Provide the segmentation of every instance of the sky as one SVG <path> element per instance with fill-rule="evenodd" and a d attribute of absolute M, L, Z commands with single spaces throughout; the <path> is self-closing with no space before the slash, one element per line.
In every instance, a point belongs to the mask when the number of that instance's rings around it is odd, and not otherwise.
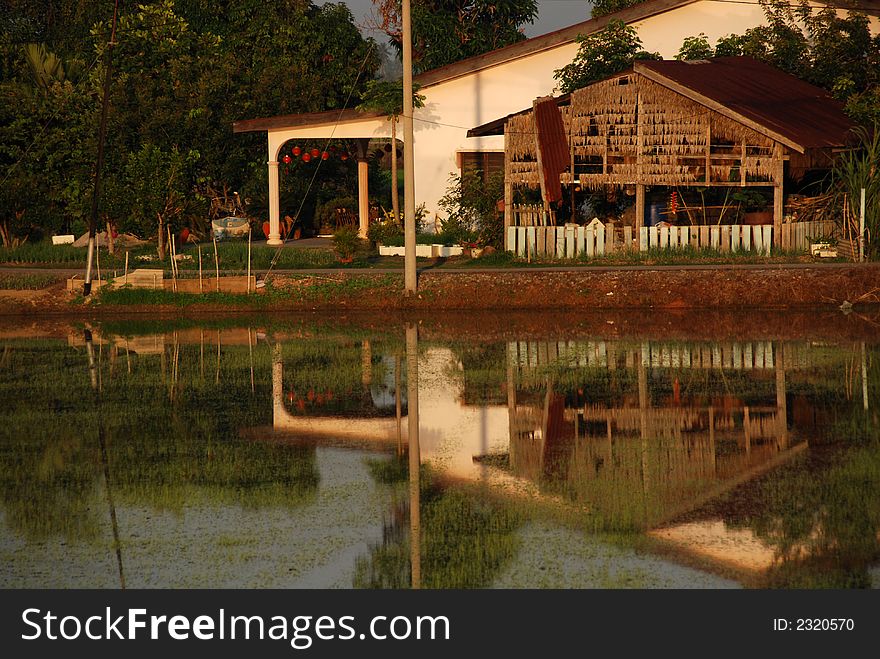
<path fill-rule="evenodd" d="M 587 0 L 538 0 L 539 14 L 534 24 L 525 26 L 525 32 L 528 37 L 537 36 L 588 19 L 592 4 Z M 373 6 L 371 0 L 345 0 L 344 4 L 349 6 L 357 24 L 362 25 L 366 17 L 371 13 Z M 365 34 L 384 41 L 384 34 L 364 31 Z M 325 4 L 321 0 L 317 0 L 315 4 Z"/>

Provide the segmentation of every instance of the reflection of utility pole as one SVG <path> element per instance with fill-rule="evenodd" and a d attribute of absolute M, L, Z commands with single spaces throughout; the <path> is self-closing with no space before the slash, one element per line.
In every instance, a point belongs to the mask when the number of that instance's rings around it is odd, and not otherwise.
<path fill-rule="evenodd" d="M 407 384 L 408 392 L 408 426 L 410 511 L 411 576 L 411 587 L 418 590 L 421 586 L 420 527 L 420 455 L 418 405 L 418 326 L 414 323 L 407 323 L 406 330 Z"/>
<path fill-rule="evenodd" d="M 401 382 L 400 376 L 401 362 L 400 355 L 395 355 L 395 396 L 396 418 L 397 442 L 397 455 L 401 456 L 403 452 L 402 443 L 402 432 L 401 423 L 402 415 L 401 394 L 400 390 Z"/>
<path fill-rule="evenodd" d="M 102 412 L 102 400 L 95 360 L 91 330 L 85 329 L 84 336 L 89 364 L 90 380 L 95 396 L 95 407 L 97 412 L 99 445 L 105 483 L 105 488 L 108 504 L 121 589 L 126 589 L 117 519 L 114 501 L 112 495 L 109 461 L 104 433 L 104 426 Z"/>

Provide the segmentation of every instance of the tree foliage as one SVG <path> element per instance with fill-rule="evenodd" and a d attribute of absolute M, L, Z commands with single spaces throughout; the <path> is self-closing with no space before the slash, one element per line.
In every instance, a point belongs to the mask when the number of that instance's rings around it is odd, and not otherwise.
<path fill-rule="evenodd" d="M 415 72 L 422 72 L 515 43 L 526 38 L 521 30 L 523 25 L 533 23 L 538 13 L 537 0 L 422 0 L 412 3 L 413 63 Z M 402 52 L 401 29 L 401 0 L 373 0 L 378 15 L 377 26 L 387 34 L 398 53 Z"/>
<path fill-rule="evenodd" d="M 635 28 L 627 25 L 619 20 L 611 20 L 603 30 L 589 35 L 580 35 L 577 39 L 579 47 L 573 62 L 555 71 L 554 78 L 559 82 L 560 90 L 566 93 L 621 72 L 631 67 L 635 60 L 646 59 L 661 59 L 660 54 L 647 52 L 642 49 L 642 44 Z"/>
<path fill-rule="evenodd" d="M 596 18 L 617 12 L 640 3 L 645 0 L 593 0 L 593 6 L 591 16 Z"/>
<path fill-rule="evenodd" d="M 158 0 L 123 6 L 118 21 L 106 147 L 105 192 L 100 209 L 105 219 L 135 225 L 125 194 L 109 194 L 139 184 L 127 177 L 144 153 L 178 154 L 187 161 L 181 184 L 190 202 L 202 200 L 210 188 L 249 191 L 255 210 L 265 206 L 265 138 L 258 134 L 232 135 L 230 128 L 235 120 L 355 106 L 380 62 L 374 43 L 362 37 L 345 3 L 316 5 L 307 0 L 282 0 L 270 3 L 254 0 L 223 0 L 213 3 L 190 0 Z M 87 3 L 80 0 L 51 0 L 42 4 L 26 0 L 9 0 L 0 11 L 0 116 L 0 162 L 8 187 L 0 196 L 0 213 L 8 225 L 34 222 L 46 228 L 81 231 L 91 201 L 105 52 L 109 39 L 113 3 Z M 293 168 L 282 184 L 287 189 L 306 190 L 314 172 Z M 314 181 L 312 195 L 332 179 L 344 179 L 336 167 L 324 166 Z M 13 188 L 42 191 L 40 195 L 12 193 Z M 27 232 L 24 224 L 12 231 Z M 155 216 L 148 232 L 155 232 Z"/>

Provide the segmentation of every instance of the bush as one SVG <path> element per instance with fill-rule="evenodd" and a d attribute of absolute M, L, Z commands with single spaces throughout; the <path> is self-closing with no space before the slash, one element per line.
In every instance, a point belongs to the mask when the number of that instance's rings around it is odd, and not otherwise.
<path fill-rule="evenodd" d="M 503 214 L 498 211 L 497 204 L 503 197 L 503 174 L 499 172 L 491 176 L 488 182 L 484 182 L 482 173 L 474 170 L 464 170 L 460 176 L 454 174 L 449 177 L 450 184 L 445 195 L 439 202 L 441 208 L 448 215 L 441 225 L 443 234 L 458 242 L 476 243 L 501 247 L 503 235 Z"/>
<path fill-rule="evenodd" d="M 333 236 L 334 249 L 341 260 L 351 260 L 357 251 L 361 241 L 358 235 L 357 229 L 351 226 L 341 226 L 336 229 Z"/>
<path fill-rule="evenodd" d="M 368 239 L 374 243 L 380 243 L 384 245 L 390 245 L 392 241 L 403 238 L 404 234 L 404 229 L 401 223 L 394 218 L 393 212 L 386 211 L 383 219 L 370 225 L 368 229 Z"/>

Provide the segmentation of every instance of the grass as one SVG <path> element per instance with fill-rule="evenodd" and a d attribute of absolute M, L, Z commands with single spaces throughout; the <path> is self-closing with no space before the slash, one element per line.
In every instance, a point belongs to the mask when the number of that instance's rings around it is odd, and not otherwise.
<path fill-rule="evenodd" d="M 40 290 L 60 281 L 59 277 L 49 274 L 4 274 L 0 273 L 0 290 Z"/>
<path fill-rule="evenodd" d="M 309 280 L 309 286 L 275 288 L 270 281 L 263 292 L 254 294 L 236 293 L 176 293 L 171 291 L 125 287 L 101 290 L 97 298 L 99 304 L 127 306 L 148 305 L 164 305 L 180 307 L 195 305 L 227 306 L 233 308 L 262 308 L 277 302 L 290 301 L 329 301 L 362 296 L 366 293 L 402 295 L 403 283 L 399 275 L 354 275 L 341 280 L 330 279 L 314 282 L 309 275 L 291 277 L 293 281 Z"/>

